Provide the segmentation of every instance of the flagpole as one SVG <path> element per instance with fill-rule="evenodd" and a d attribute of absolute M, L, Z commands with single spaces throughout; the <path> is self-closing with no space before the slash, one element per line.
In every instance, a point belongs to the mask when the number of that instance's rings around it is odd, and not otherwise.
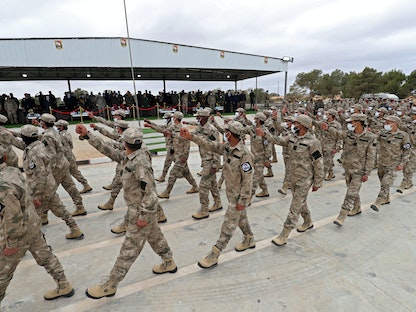
<path fill-rule="evenodd" d="M 127 15 L 126 2 L 127 1 L 123 0 L 124 5 L 125 19 L 127 34 L 128 45 L 129 51 L 129 55 L 131 68 L 132 82 L 133 80 L 134 96 L 135 104 L 137 111 L 138 122 L 138 126 L 141 127 L 140 118 L 140 113 L 139 109 L 137 96 L 136 85 L 135 81 L 133 64 L 131 47 L 130 40 L 129 30 L 128 23 Z"/>

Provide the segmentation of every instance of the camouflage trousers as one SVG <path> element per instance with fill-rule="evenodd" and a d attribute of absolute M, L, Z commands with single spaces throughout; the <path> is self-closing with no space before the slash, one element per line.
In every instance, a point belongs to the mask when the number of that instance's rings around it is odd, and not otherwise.
<path fill-rule="evenodd" d="M 43 266 L 45 269 L 53 278 L 57 283 L 66 281 L 66 279 L 63 268 L 57 257 L 52 252 L 50 246 L 47 245 L 43 234 L 39 227 L 35 231 L 18 240 L 18 252 L 11 256 L 5 257 L 2 252 L 5 247 L 5 242 L 1 240 L 0 245 L 0 303 L 3 299 L 7 288 L 19 263 L 25 255 L 28 250 L 30 251 L 38 265 Z"/>
<path fill-rule="evenodd" d="M 72 199 L 75 205 L 82 205 L 82 198 L 73 180 L 69 171 L 69 170 L 59 172 L 55 171 L 54 170 L 53 175 L 58 185 L 61 184 L 63 187 L 65 189 Z"/>
<path fill-rule="evenodd" d="M 379 164 L 378 167 L 378 175 L 381 186 L 380 187 L 380 191 L 377 197 L 377 201 L 388 201 L 389 197 L 390 187 L 392 186 L 397 175 L 395 167 L 389 167 L 383 166 Z"/>
<path fill-rule="evenodd" d="M 165 159 L 162 174 L 163 178 L 164 177 L 166 176 L 171 165 L 174 161 L 174 155 L 169 152 L 171 151 L 167 150 L 166 158 Z"/>
<path fill-rule="evenodd" d="M 236 204 L 232 204 L 230 203 L 224 217 L 224 220 L 222 226 L 220 235 L 215 245 L 221 250 L 224 250 L 231 238 L 238 225 L 244 235 L 251 235 L 253 234 L 251 230 L 247 216 L 246 209 L 242 210 L 236 210 Z"/>
<path fill-rule="evenodd" d="M 323 152 L 323 156 L 324 172 L 327 173 L 332 170 L 333 170 L 334 164 L 334 155 L 332 152 L 332 150 L 326 150 L 324 151 Z"/>
<path fill-rule="evenodd" d="M 117 259 L 110 274 L 109 280 L 117 285 L 125 276 L 134 262 L 137 258 L 142 250 L 144 245 L 147 241 L 155 253 L 159 255 L 164 260 L 168 260 L 172 259 L 172 252 L 157 222 L 157 218 L 156 213 L 149 213 L 147 216 L 147 226 L 141 229 L 136 226 L 136 218 L 130 218 L 125 238 L 123 242 Z"/>
<path fill-rule="evenodd" d="M 180 161 L 176 161 L 173 167 L 170 172 L 168 182 L 167 191 L 170 192 L 177 179 L 180 178 L 184 177 L 193 187 L 197 188 L 198 186 L 190 171 L 187 163 L 181 163 Z"/>
<path fill-rule="evenodd" d="M 79 182 L 84 186 L 88 184 L 87 180 L 82 174 L 79 170 L 75 158 L 74 158 L 70 160 L 69 161 L 69 165 L 70 163 L 69 170 L 70 174 Z"/>
<path fill-rule="evenodd" d="M 283 185 L 285 185 L 289 186 L 290 184 L 290 159 L 289 155 L 283 154 L 283 160 L 285 168 L 284 178 L 283 181 Z"/>
<path fill-rule="evenodd" d="M 402 183 L 404 187 L 409 187 L 414 184 L 413 183 L 413 175 L 416 170 L 416 164 L 415 160 L 416 156 L 416 151 L 415 147 L 412 147 L 411 154 L 409 161 L 406 162 L 403 167 L 403 179 Z"/>
<path fill-rule="evenodd" d="M 210 172 L 211 168 L 211 165 L 207 166 L 204 166 L 202 171 L 202 175 L 200 180 L 199 189 L 199 198 L 201 206 L 201 212 L 208 212 L 209 200 L 209 193 L 211 192 L 212 195 L 214 199 L 219 199 L 220 197 L 219 189 L 218 188 L 216 178 L 216 173 L 212 173 Z"/>
<path fill-rule="evenodd" d="M 284 226 L 292 230 L 295 228 L 299 219 L 299 215 L 301 214 L 303 218 L 310 216 L 310 212 L 308 208 L 307 201 L 307 197 L 310 189 L 313 183 L 310 179 L 306 179 L 300 183 L 292 183 L 291 185 L 292 199 L 288 215 L 284 224 Z"/>
<path fill-rule="evenodd" d="M 121 163 L 117 163 L 117 165 L 115 171 L 115 175 L 111 183 L 112 188 L 111 192 L 111 196 L 112 198 L 116 198 L 120 192 L 122 188 L 121 169 Z"/>
<path fill-rule="evenodd" d="M 353 173 L 345 172 L 345 178 L 346 182 L 347 190 L 341 209 L 343 209 L 349 211 L 353 209 L 355 207 L 360 207 L 361 205 L 360 198 L 360 194 L 359 194 L 362 184 L 362 175 Z"/>
<path fill-rule="evenodd" d="M 262 159 L 256 159 L 254 165 L 253 183 L 252 186 L 252 195 L 254 195 L 258 187 L 265 191 L 269 191 L 266 183 L 265 180 L 263 172 L 264 172 L 264 160 Z"/>

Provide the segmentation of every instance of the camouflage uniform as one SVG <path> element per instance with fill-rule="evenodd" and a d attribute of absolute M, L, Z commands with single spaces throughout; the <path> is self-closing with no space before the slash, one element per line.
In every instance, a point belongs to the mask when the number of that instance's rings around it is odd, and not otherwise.
<path fill-rule="evenodd" d="M 128 225 L 126 235 L 120 250 L 120 252 L 107 281 L 104 285 L 100 285 L 87 290 L 87 295 L 96 299 L 94 295 L 98 289 L 100 294 L 104 293 L 103 289 L 107 287 L 111 287 L 115 293 L 118 283 L 124 278 L 131 266 L 139 255 L 144 245 L 147 241 L 155 252 L 162 258 L 165 268 L 170 268 L 169 271 L 157 271 L 164 265 L 153 267 L 154 273 L 176 272 L 177 269 L 172 257 L 172 252 L 158 224 L 157 217 L 157 211 L 159 207 L 150 154 L 146 148 L 142 147 L 128 155 L 117 149 L 111 147 L 89 133 L 87 137 L 89 143 L 115 161 L 122 163 L 121 175 L 124 192 L 124 198 L 128 208 Z M 126 142 L 131 143 L 126 137 L 131 134 L 134 135 L 140 129 L 129 128 L 123 133 L 123 137 Z M 144 227 L 138 227 L 137 220 L 145 220 L 148 224 Z"/>
<path fill-rule="evenodd" d="M 68 161 L 64 153 L 64 148 L 62 144 L 61 138 L 58 132 L 50 127 L 46 128 L 42 134 L 41 140 L 45 147 L 47 153 L 50 159 L 50 163 L 53 175 L 58 185 L 61 184 L 68 193 L 72 199 L 77 208 L 81 210 L 85 210 L 82 202 L 82 198 L 73 180 L 69 171 L 70 166 Z M 47 214 L 47 211 L 43 212 Z"/>
<path fill-rule="evenodd" d="M 193 193 L 198 190 L 198 186 L 189 169 L 188 165 L 187 160 L 189 156 L 190 146 L 190 142 L 180 137 L 180 131 L 182 127 L 182 123 L 177 123 L 179 124 L 174 125 L 172 129 L 171 135 L 173 139 L 174 159 L 174 165 L 170 172 L 168 180 L 168 184 L 165 190 L 159 197 L 164 198 L 169 198 L 169 195 L 177 179 L 183 177 L 192 185 L 192 189 L 186 192 L 189 193 Z"/>
<path fill-rule="evenodd" d="M 408 160 L 404 163 L 403 170 L 403 179 L 397 191 L 402 193 L 404 189 L 410 189 L 413 185 L 413 175 L 416 170 L 416 161 L 415 163 L 416 155 L 416 122 L 409 122 L 404 124 L 400 129 L 404 131 L 409 135 L 411 147 L 410 150 L 410 156 Z M 416 112 L 412 113 L 416 115 Z"/>
<path fill-rule="evenodd" d="M 161 176 L 159 178 L 155 179 L 160 182 L 164 182 L 169 169 L 171 165 L 174 160 L 174 153 L 173 140 L 172 136 L 165 136 L 166 150 L 166 156 Z M 171 121 L 169 122 L 165 125 L 157 125 L 154 123 L 148 120 L 145 121 L 150 124 L 152 129 L 153 129 L 158 132 L 162 133 L 166 131 L 172 132 L 173 128 L 173 125 Z M 169 113 L 165 114 L 164 118 L 171 118 Z M 166 115 L 168 114 L 169 114 L 167 117 Z"/>
<path fill-rule="evenodd" d="M 209 206 L 209 192 L 211 191 L 214 201 L 214 206 L 218 207 L 222 207 L 221 203 L 219 190 L 217 184 L 216 177 L 216 173 L 219 169 L 220 165 L 220 156 L 202 145 L 199 146 L 199 151 L 202 162 L 201 180 L 199 186 L 199 197 L 201 206 L 198 212 L 193 217 L 197 219 L 201 219 L 197 216 L 208 216 Z M 200 125 L 195 129 L 194 134 L 215 142 L 219 142 L 219 131 L 210 122 L 206 122 L 203 126 Z M 211 209 L 212 212 L 215 209 Z"/>
<path fill-rule="evenodd" d="M 381 187 L 375 203 L 370 207 L 375 210 L 378 211 L 381 205 L 390 203 L 389 190 L 394 181 L 395 177 L 397 176 L 396 171 L 396 166 L 403 166 L 409 159 L 411 152 L 411 147 L 409 135 L 407 133 L 398 129 L 394 132 L 382 130 L 378 136 L 379 150 L 377 166 L 378 166 L 378 176 L 380 181 Z M 397 116 L 388 116 L 389 119 Z"/>
<path fill-rule="evenodd" d="M 290 135 L 285 137 L 279 137 L 265 136 L 271 141 L 278 145 L 288 148 L 288 152 L 290 157 L 290 169 L 291 167 L 290 184 L 293 198 L 290 206 L 289 213 L 283 226 L 291 231 L 296 226 L 300 213 L 305 221 L 312 224 L 310 213 L 307 204 L 307 196 L 312 185 L 318 188 L 322 186 L 324 173 L 323 168 L 321 144 L 311 133 L 308 132 L 303 136 Z"/>
<path fill-rule="evenodd" d="M 334 157 L 334 153 L 338 148 L 338 140 L 332 136 L 328 134 L 328 132 L 319 130 L 320 126 L 322 122 L 317 122 L 318 129 L 316 130 L 320 133 L 319 137 L 320 137 L 323 154 L 323 158 L 324 170 L 326 176 L 325 180 L 330 180 L 334 177 L 333 173 L 334 161 L 333 162 Z M 339 122 L 335 120 L 330 122 L 326 122 L 329 126 L 329 127 L 339 131 L 343 129 L 342 128 Z"/>
<path fill-rule="evenodd" d="M 229 205 L 225 214 L 220 235 L 210 254 L 204 259 L 199 262 L 200 267 L 207 268 L 216 264 L 220 253 L 227 245 L 238 225 L 244 236 L 244 242 L 236 247 L 236 251 L 242 251 L 248 248 L 254 248 L 255 246 L 253 235 L 249 223 L 246 210 L 244 208 L 248 206 L 251 200 L 251 194 L 252 190 L 254 157 L 247 147 L 240 140 L 237 145 L 233 147 L 228 143 L 223 144 L 205 138 L 201 136 L 193 135 L 191 140 L 199 145 L 223 156 L 223 167 L 227 197 Z M 232 127 L 238 122 L 232 121 L 225 128 Z M 243 210 L 237 210 L 237 205 L 243 206 Z M 243 130 L 240 123 L 241 129 L 241 134 Z M 238 247 L 243 245 L 243 248 Z"/>
<path fill-rule="evenodd" d="M 2 163 L 0 167 L 0 251 L 0 304 L 5 296 L 6 289 L 12 278 L 17 266 L 28 250 L 30 251 L 38 265 L 43 266 L 47 272 L 51 275 L 58 285 L 58 289 L 51 292 L 56 292 L 60 296 L 72 296 L 74 292 L 73 288 L 66 279 L 63 268 L 57 257 L 52 253 L 51 249 L 47 244 L 43 234 L 40 229 L 40 221 L 39 217 L 36 213 L 25 180 L 19 170 Z M 17 252 L 10 256 L 5 256 L 3 252 L 5 248 L 17 248 Z M 45 296 L 45 299 L 55 299 L 48 296 L 49 291 Z M 59 293 L 65 289 L 65 293 Z"/>
<path fill-rule="evenodd" d="M 39 141 L 35 141 L 26 147 L 23 154 L 23 168 L 26 175 L 28 184 L 31 191 L 31 195 L 34 200 L 39 200 L 42 205 L 37 209 L 39 216 L 41 216 L 50 209 L 54 215 L 64 220 L 71 230 L 71 233 L 67 235 L 67 239 L 81 238 L 84 236 L 78 227 L 71 215 L 66 209 L 59 196 L 56 192 L 58 185 L 53 176 L 51 169 L 50 159 L 43 144 Z"/>
<path fill-rule="evenodd" d="M 268 139 L 256 135 L 255 130 L 256 126 L 249 126 L 245 128 L 245 133 L 250 135 L 251 141 L 251 151 L 254 156 L 254 172 L 252 190 L 252 196 L 259 186 L 263 191 L 255 196 L 262 197 L 269 196 L 268 189 L 263 173 L 265 165 L 265 162 L 269 160 L 272 154 L 271 149 L 273 147 L 273 143 L 269 143 Z M 268 134 L 267 128 L 263 125 L 261 125 L 260 128 Z"/>
<path fill-rule="evenodd" d="M 347 191 L 342 205 L 339 219 L 340 221 L 338 225 L 342 225 L 344 219 L 347 214 L 351 215 L 355 215 L 361 212 L 360 191 L 363 176 L 369 176 L 374 166 L 376 151 L 376 141 L 377 137 L 366 129 L 360 134 L 358 134 L 353 131 L 344 132 L 335 130 L 334 128 L 329 128 L 328 130 L 336 139 L 344 141 L 343 148 L 343 160 L 342 164 L 345 171 L 345 178 L 347 187 Z M 366 116 L 362 114 L 353 114 L 350 120 L 360 120 L 365 121 Z"/>
<path fill-rule="evenodd" d="M 79 170 L 77 165 L 75 156 L 73 153 L 73 143 L 71 135 L 67 130 L 63 129 L 59 132 L 62 140 L 62 144 L 64 148 L 64 154 L 67 159 L 69 163 L 69 171 L 72 176 L 79 182 L 84 186 L 84 189 L 90 187 L 87 180 L 82 174 Z"/>
<path fill-rule="evenodd" d="M 0 126 L 0 144 L 4 145 L 7 149 L 6 151 L 7 157 L 6 162 L 8 166 L 18 167 L 18 157 L 15 151 L 13 150 L 12 145 L 18 147 L 18 148 L 23 150 L 25 148 L 25 144 L 21 141 L 14 137 L 14 135 L 7 131 L 4 127 Z"/>

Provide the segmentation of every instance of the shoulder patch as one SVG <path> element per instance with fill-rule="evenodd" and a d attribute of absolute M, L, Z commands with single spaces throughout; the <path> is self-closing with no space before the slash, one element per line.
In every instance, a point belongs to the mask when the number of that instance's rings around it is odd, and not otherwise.
<path fill-rule="evenodd" d="M 217 138 L 213 135 L 212 134 L 209 138 L 210 140 L 215 141 L 216 139 Z"/>
<path fill-rule="evenodd" d="M 312 157 L 316 160 L 322 157 L 322 155 L 319 150 L 316 150 L 316 151 L 312 153 Z"/>
<path fill-rule="evenodd" d="M 252 168 L 252 167 L 250 163 L 249 162 L 245 162 L 241 164 L 241 167 L 244 172 L 248 172 L 253 169 Z"/>
<path fill-rule="evenodd" d="M 264 140 L 263 143 L 263 144 L 267 146 L 269 144 L 268 140 Z"/>
<path fill-rule="evenodd" d="M 30 161 L 28 167 L 29 165 L 29 169 L 33 169 L 36 168 L 36 165 L 34 161 L 32 160 Z"/>
<path fill-rule="evenodd" d="M 411 144 L 409 143 L 407 143 L 403 145 L 403 149 L 406 150 L 410 149 L 411 148 Z"/>
<path fill-rule="evenodd" d="M 1 202 L 0 205 L 0 214 L 2 212 L 5 207 Z"/>
<path fill-rule="evenodd" d="M 140 181 L 140 186 L 143 191 L 145 191 L 145 190 L 147 183 L 144 181 Z"/>

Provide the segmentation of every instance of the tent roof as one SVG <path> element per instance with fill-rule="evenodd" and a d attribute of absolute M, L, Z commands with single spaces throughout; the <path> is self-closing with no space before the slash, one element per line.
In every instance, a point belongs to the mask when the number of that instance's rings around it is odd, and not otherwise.
<path fill-rule="evenodd" d="M 39 80 L 128 80 L 132 78 L 128 38 L 44 38 L 0 39 L 0 81 Z M 221 50 L 170 43 L 138 39 L 130 39 L 135 80 L 178 80 L 201 81 L 236 81 L 286 71 L 289 65 L 282 58 L 278 58 Z"/>

